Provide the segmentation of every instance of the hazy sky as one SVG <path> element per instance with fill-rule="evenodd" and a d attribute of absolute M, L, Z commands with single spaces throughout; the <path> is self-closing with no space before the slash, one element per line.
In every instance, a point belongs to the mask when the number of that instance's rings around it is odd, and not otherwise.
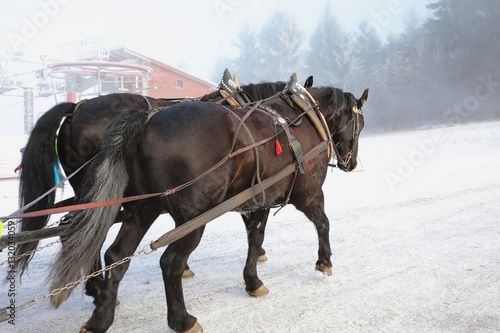
<path fill-rule="evenodd" d="M 268 20 L 275 10 L 280 9 L 290 12 L 297 20 L 297 26 L 307 35 L 313 31 L 328 2 L 333 13 L 348 31 L 354 31 L 364 19 L 383 35 L 402 31 L 408 13 L 413 11 L 422 19 L 428 15 L 426 8 L 427 0 L 311 0 L 307 1 L 279 0 L 198 0 L 191 1 L 153 0 L 130 1 L 124 0 L 26 0 L 20 1 L 0 0 L 0 61 L 13 52 L 24 52 L 24 57 L 39 61 L 41 54 L 51 54 L 57 46 L 93 37 L 107 38 L 112 45 L 123 45 L 139 53 L 174 66 L 178 66 L 202 78 L 209 79 L 214 63 L 221 57 L 233 58 L 238 55 L 234 42 L 239 31 L 246 29 L 258 30 Z M 3 119 L 9 104 L 13 104 L 12 99 L 0 95 L 0 115 Z M 15 107 L 19 111 L 18 102 L 14 101 Z M 43 112 L 37 108 L 35 103 L 35 112 Z M 47 104 L 54 104 L 53 97 Z"/>

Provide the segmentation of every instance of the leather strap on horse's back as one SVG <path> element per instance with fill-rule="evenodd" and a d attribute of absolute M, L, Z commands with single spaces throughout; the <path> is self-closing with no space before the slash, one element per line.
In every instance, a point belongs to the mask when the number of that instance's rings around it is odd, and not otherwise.
<path fill-rule="evenodd" d="M 301 174 L 305 174 L 305 160 L 303 150 L 301 145 L 299 141 L 291 134 L 288 123 L 282 124 L 280 123 L 286 135 L 289 142 L 289 146 L 295 158 L 296 163 L 299 170 Z"/>
<path fill-rule="evenodd" d="M 236 129 L 231 149 L 231 153 L 233 152 L 238 134 L 241 128 L 243 127 L 247 133 L 253 145 L 257 144 L 250 130 L 245 122 L 252 113 L 258 108 L 262 101 L 259 101 L 247 111 L 245 115 L 241 118 L 234 112 L 230 109 L 223 106 L 223 107 L 236 117 L 240 121 Z M 255 166 L 254 173 L 252 179 L 252 186 L 255 182 L 257 179 L 257 184 L 261 184 L 260 173 L 260 162 L 259 160 L 260 156 L 257 145 L 254 149 L 255 162 Z M 266 196 L 263 187 L 261 192 L 262 196 L 262 204 L 264 204 L 266 200 Z M 257 206 L 258 204 L 254 196 L 252 199 Z"/>
<path fill-rule="evenodd" d="M 88 101 L 88 99 L 83 99 L 85 100 L 82 100 L 76 104 L 74 109 L 72 110 L 74 111 L 69 114 L 65 114 L 65 115 L 68 119 L 71 122 L 76 116 L 78 112 L 81 105 Z"/>
<path fill-rule="evenodd" d="M 266 106 L 261 107 L 256 109 L 265 114 L 273 119 L 275 123 L 275 125 L 279 124 L 283 129 L 287 137 L 291 151 L 297 164 L 298 168 L 301 174 L 305 174 L 305 165 L 302 147 L 300 143 L 293 135 L 290 131 L 289 124 L 285 119 L 274 110 Z"/>
<path fill-rule="evenodd" d="M 168 107 L 162 106 L 164 107 L 159 107 L 146 111 L 148 114 L 146 121 L 147 124 L 153 116 L 167 108 Z"/>
<path fill-rule="evenodd" d="M 319 110 L 313 98 L 309 95 L 307 100 L 304 99 L 300 92 L 290 90 L 287 92 L 292 102 L 296 104 L 301 110 L 305 112 L 316 130 L 321 138 L 329 143 L 328 154 L 328 158 L 330 159 L 332 155 L 332 151 L 331 136 L 327 125 L 323 115 Z M 310 101 L 309 97 L 312 99 Z"/>
<path fill-rule="evenodd" d="M 220 89 L 219 92 L 223 98 L 224 99 L 218 102 L 221 103 L 224 101 L 226 101 L 233 107 L 238 108 L 242 107 L 240 103 L 239 104 L 233 96 L 233 94 L 231 94 L 222 89 Z"/>
<path fill-rule="evenodd" d="M 153 108 L 148 98 L 146 97 L 148 96 L 141 95 L 145 100 L 147 104 L 148 108 L 148 110 L 151 110 Z"/>

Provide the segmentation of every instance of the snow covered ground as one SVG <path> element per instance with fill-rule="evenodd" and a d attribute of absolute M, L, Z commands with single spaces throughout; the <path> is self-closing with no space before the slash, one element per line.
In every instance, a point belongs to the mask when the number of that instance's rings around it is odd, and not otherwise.
<path fill-rule="evenodd" d="M 184 281 L 185 303 L 207 332 L 499 332 L 500 326 L 500 121 L 388 134 L 361 135 L 360 154 L 365 172 L 346 173 L 336 170 L 329 174 L 324 187 L 327 213 L 331 223 L 333 276 L 328 277 L 314 270 L 317 253 L 317 238 L 313 225 L 292 207 L 287 207 L 269 220 L 264 244 L 269 260 L 259 265 L 259 275 L 271 293 L 263 298 L 251 298 L 245 293 L 242 272 L 246 256 L 246 235 L 239 214 L 229 213 L 208 224 L 203 240 L 189 260 L 196 277 Z M 109 332 L 169 332 L 166 321 L 166 307 L 159 263 L 160 253 L 134 259 L 120 287 L 119 296 L 121 304 L 117 309 L 114 323 Z M 34 306 L 16 313 L 15 325 L 0 323 L 0 332 L 77 332 L 90 316 L 93 309 L 92 301 L 79 287 L 57 311 L 48 305 Z M 20 305 L 49 288 L 42 283 L 59 246 L 53 246 L 37 254 L 32 261 L 30 275 L 16 282 L 16 304 Z M 0 212 L 3 216 L 16 210 L 16 181 L 0 181 Z M 174 227 L 168 216 L 162 216 L 143 239 L 144 245 Z M 22 142 L 9 144 L 9 158 L 15 162 Z M 0 307 L 8 305 L 7 287 L 0 284 Z M 120 225 L 114 225 L 105 244 L 110 244 Z M 0 254 L 0 262 L 6 259 L 5 252 Z M 0 267 L 0 274 L 5 274 L 5 267 Z"/>

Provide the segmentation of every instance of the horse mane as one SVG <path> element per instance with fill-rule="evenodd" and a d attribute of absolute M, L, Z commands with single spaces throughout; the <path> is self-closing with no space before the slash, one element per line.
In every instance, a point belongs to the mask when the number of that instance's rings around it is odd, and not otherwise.
<path fill-rule="evenodd" d="M 241 86 L 241 89 L 246 93 L 250 95 L 256 101 L 268 98 L 282 91 L 285 87 L 287 83 L 280 81 L 276 82 L 265 82 L 254 84 L 250 84 Z"/>
<path fill-rule="evenodd" d="M 278 82 L 265 82 L 254 84 L 242 85 L 241 87 L 242 91 L 249 95 L 254 101 L 256 101 L 268 98 L 280 92 L 285 88 L 286 84 L 285 82 L 280 81 Z M 200 97 L 200 101 L 205 101 L 216 100 L 220 95 L 219 91 L 217 90 Z"/>
<path fill-rule="evenodd" d="M 331 87 L 325 86 L 327 87 L 320 87 L 310 88 L 310 90 L 325 91 L 325 95 L 331 96 L 328 103 L 334 111 L 332 114 L 325 114 L 326 117 L 331 118 L 335 117 L 340 111 L 350 107 L 351 101 L 356 101 L 353 95 L 349 93 L 344 92 L 342 89 L 338 88 Z"/>

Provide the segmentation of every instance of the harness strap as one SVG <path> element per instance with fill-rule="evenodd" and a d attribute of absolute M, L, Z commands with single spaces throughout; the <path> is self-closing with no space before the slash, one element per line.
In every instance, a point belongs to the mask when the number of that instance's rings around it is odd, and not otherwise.
<path fill-rule="evenodd" d="M 261 189 L 258 183 L 225 201 L 195 218 L 185 223 L 166 233 L 151 244 L 150 246 L 152 250 L 157 250 L 157 249 L 168 245 L 185 236 L 195 230 L 227 212 L 232 210 L 250 199 L 259 193 Z M 261 185 L 265 190 L 294 172 L 297 168 L 295 164 L 289 164 L 289 165 L 273 176 L 264 180 Z M 325 141 L 322 141 L 321 143 L 305 154 L 305 161 L 308 162 L 321 153 L 329 148 Z"/>
<path fill-rule="evenodd" d="M 146 121 L 147 124 L 153 116 L 167 108 L 167 107 L 163 106 L 165 107 L 159 107 L 146 111 L 148 114 Z"/>
<path fill-rule="evenodd" d="M 239 84 L 236 73 L 233 77 L 233 82 L 236 84 L 237 88 L 237 93 L 238 91 L 236 98 L 240 103 L 242 106 L 246 106 L 251 104 L 253 101 L 253 100 L 247 93 L 242 90 Z"/>
<path fill-rule="evenodd" d="M 151 110 L 152 108 L 152 106 L 149 100 L 146 96 L 142 95 L 141 95 L 145 100 L 146 101 L 148 106 L 148 110 Z"/>
<path fill-rule="evenodd" d="M 195 230 L 220 216 L 225 213 L 234 209 L 249 200 L 260 192 L 260 186 L 258 184 L 249 188 L 200 215 L 168 232 L 159 238 L 150 245 L 152 250 L 156 250 L 160 248 L 168 245 L 185 236 Z M 273 176 L 266 179 L 262 182 L 262 186 L 265 190 L 294 172 L 297 168 L 295 164 L 290 164 Z M 322 141 L 321 143 L 305 154 L 305 161 L 308 162 L 329 148 L 326 142 Z"/>
<path fill-rule="evenodd" d="M 37 202 L 44 196 L 63 184 L 63 182 L 73 176 L 91 161 L 89 161 L 57 185 L 36 200 L 25 206 L 8 216 L 0 216 L 0 220 L 11 219 L 15 219 L 27 217 L 34 217 L 85 209 L 108 206 L 157 196 L 167 196 L 175 193 L 195 183 L 223 164 L 229 159 L 235 156 L 248 151 L 266 143 L 272 140 L 275 136 L 274 135 L 247 146 L 243 147 L 227 155 L 216 164 L 192 180 L 168 190 L 161 192 L 130 197 L 94 203 L 81 204 L 61 207 L 37 211 L 22 214 L 22 212 Z M 96 154 L 93 159 L 97 156 Z"/>
<path fill-rule="evenodd" d="M 22 214 L 26 210 L 34 205 L 38 202 L 43 198 L 60 187 L 62 187 L 63 183 L 71 178 L 81 170 L 95 159 L 99 155 L 97 154 L 88 161 L 81 166 L 71 174 L 65 178 L 60 182 L 36 199 L 31 202 L 20 208 L 9 216 L 0 217 L 1 220 L 18 219 L 16 218 L 33 217 L 53 214 L 49 212 L 46 214 L 44 213 L 38 214 L 40 211 Z M 46 210 L 50 211 L 51 209 Z M 65 210 L 68 211 L 70 210 Z"/>
<path fill-rule="evenodd" d="M 88 101 L 88 99 L 84 99 L 77 103 L 73 111 L 74 112 L 69 113 L 64 115 L 68 118 L 68 120 L 70 123 L 76 116 L 78 112 L 81 105 Z"/>
<path fill-rule="evenodd" d="M 223 106 L 223 107 L 236 117 L 239 121 L 238 127 L 236 129 L 231 149 L 231 153 L 233 151 L 235 143 L 236 143 L 236 139 L 242 126 L 245 129 L 253 145 L 256 143 L 254 138 L 245 122 L 252 113 L 258 108 L 262 101 L 259 101 L 241 118 L 228 108 Z M 253 175 L 251 184 L 254 185 L 257 179 L 257 184 L 261 184 L 260 171 L 260 162 L 259 164 L 260 155 L 257 146 L 254 148 L 255 162 L 255 167 Z M 266 198 L 265 191 L 262 187 L 262 205 L 264 205 Z M 253 202 L 257 205 L 259 205 L 254 197 L 252 197 Z"/>
<path fill-rule="evenodd" d="M 305 160 L 303 151 L 300 142 L 291 134 L 288 123 L 284 124 L 280 123 L 286 135 L 289 142 L 289 146 L 295 158 L 295 161 L 299 170 L 301 174 L 305 174 Z"/>
<path fill-rule="evenodd" d="M 241 104 L 239 104 L 233 96 L 234 96 L 234 94 L 230 94 L 224 90 L 220 89 L 219 92 L 223 98 L 222 100 L 218 101 L 219 104 L 227 100 L 228 103 L 232 106 L 236 108 L 238 108 L 242 107 Z"/>
<path fill-rule="evenodd" d="M 314 127 L 322 139 L 330 143 L 328 154 L 330 160 L 332 153 L 331 141 L 332 142 L 330 133 L 328 127 L 324 118 L 323 114 L 317 110 L 317 106 L 312 104 L 314 100 L 312 101 L 306 101 L 299 97 L 297 93 L 291 93 L 289 98 L 305 112 L 312 123 Z"/>
<path fill-rule="evenodd" d="M 290 131 L 289 124 L 285 119 L 274 110 L 266 106 L 260 108 L 258 108 L 258 111 L 262 112 L 271 117 L 274 121 L 275 125 L 278 124 L 282 127 L 287 137 L 289 144 L 289 146 L 292 152 L 298 167 L 301 174 L 305 174 L 305 166 L 303 152 L 302 147 L 299 141 L 292 135 Z"/>

